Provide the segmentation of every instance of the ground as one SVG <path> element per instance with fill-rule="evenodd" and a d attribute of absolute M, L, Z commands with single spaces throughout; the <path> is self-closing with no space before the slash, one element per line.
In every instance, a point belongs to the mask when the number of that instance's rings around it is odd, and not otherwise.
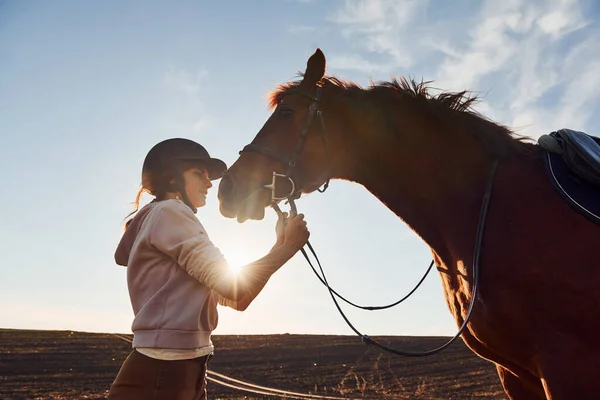
<path fill-rule="evenodd" d="M 480 398 L 505 399 L 494 365 L 472 353 L 459 341 L 440 353 L 429 357 L 409 358 L 390 355 L 372 347 L 368 348 L 355 336 L 287 335 L 213 335 L 216 352 L 209 365 L 209 370 L 240 380 L 263 386 L 289 391 L 347 398 L 382 399 L 467 399 Z M 0 399 L 103 399 L 126 356 L 130 351 L 130 344 L 121 338 L 110 334 L 63 331 L 44 331 L 0 329 Z M 406 350 L 423 350 L 436 347 L 448 339 L 429 337 L 378 337 L 383 343 Z M 274 399 L 278 398 L 233 389 L 209 381 L 209 399 Z"/>

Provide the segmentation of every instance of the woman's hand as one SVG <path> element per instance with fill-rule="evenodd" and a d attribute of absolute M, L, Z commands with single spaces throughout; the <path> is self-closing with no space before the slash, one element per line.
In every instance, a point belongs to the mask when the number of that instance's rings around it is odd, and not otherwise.
<path fill-rule="evenodd" d="M 296 251 L 300 250 L 306 243 L 309 239 L 310 233 L 307 228 L 307 225 L 303 214 L 299 214 L 295 216 L 288 218 L 285 223 L 284 239 L 283 244 L 287 245 Z"/>
<path fill-rule="evenodd" d="M 285 231 L 288 215 L 287 211 L 282 213 L 278 213 L 278 220 L 276 226 L 276 246 L 279 245 L 283 244 L 285 240 Z"/>

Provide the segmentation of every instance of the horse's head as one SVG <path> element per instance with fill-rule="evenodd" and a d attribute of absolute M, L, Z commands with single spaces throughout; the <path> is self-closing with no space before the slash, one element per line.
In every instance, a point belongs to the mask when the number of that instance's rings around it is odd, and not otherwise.
<path fill-rule="evenodd" d="M 301 81 L 287 85 L 273 97 L 272 104 L 275 108 L 273 113 L 249 145 L 240 152 L 240 156 L 230 168 L 220 182 L 218 194 L 221 214 L 231 218 L 237 217 L 239 223 L 251 219 L 259 220 L 264 218 L 265 209 L 273 202 L 316 190 L 330 178 L 330 156 L 327 145 L 327 136 L 320 111 L 321 103 L 321 89 L 318 85 L 325 73 L 325 55 L 318 49 L 308 60 L 306 70 Z"/>

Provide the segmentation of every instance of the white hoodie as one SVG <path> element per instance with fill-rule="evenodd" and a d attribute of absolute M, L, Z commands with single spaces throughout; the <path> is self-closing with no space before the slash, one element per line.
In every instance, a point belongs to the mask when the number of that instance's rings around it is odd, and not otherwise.
<path fill-rule="evenodd" d="M 211 334 L 218 324 L 217 304 L 222 296 L 210 288 L 228 271 L 227 263 L 219 249 L 211 242 L 205 230 L 192 211 L 181 200 L 171 199 L 151 203 L 142 208 L 132 220 L 122 238 L 115 253 L 116 264 L 127 266 L 128 289 L 135 317 L 132 326 L 134 348 L 183 349 L 212 349 Z"/>

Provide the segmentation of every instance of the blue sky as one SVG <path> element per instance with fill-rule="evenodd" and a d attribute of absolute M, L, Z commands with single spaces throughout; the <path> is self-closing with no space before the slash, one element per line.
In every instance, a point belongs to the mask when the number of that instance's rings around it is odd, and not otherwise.
<path fill-rule="evenodd" d="M 481 94 L 480 112 L 533 138 L 564 126 L 598 135 L 600 86 L 599 7 L 593 0 L 386 1 L 382 0 L 345 1 L 287 0 L 197 2 L 121 1 L 0 1 L 0 165 L 3 194 L 0 199 L 0 328 L 65 329 L 101 332 L 130 332 L 132 314 L 127 293 L 125 269 L 114 264 L 113 253 L 121 234 L 122 223 L 138 188 L 143 157 L 153 144 L 168 137 L 187 137 L 203 143 L 213 155 L 231 164 L 269 116 L 266 96 L 277 84 L 294 78 L 318 46 L 327 56 L 328 73 L 366 85 L 400 75 L 434 81 L 433 86 L 447 90 L 471 89 Z M 334 180 L 326 193 L 304 196 L 298 204 L 311 229 L 311 241 L 319 254 L 331 285 L 354 301 L 373 305 L 393 302 L 414 287 L 431 259 L 428 248 L 406 225 L 358 185 Z M 299 254 L 275 275 L 259 297 L 244 314 L 221 308 L 218 333 L 308 333 L 351 334 L 313 273 Z M 452 335 L 457 329 L 443 298 L 439 275 L 434 272 L 412 298 L 391 311 L 369 312 L 347 311 L 350 318 L 363 333 L 402 335 Z M 197 214 L 216 244 L 233 263 L 250 262 L 266 253 L 273 243 L 275 215 L 241 225 L 219 215 L 215 188 L 209 195 L 208 205 Z"/>

